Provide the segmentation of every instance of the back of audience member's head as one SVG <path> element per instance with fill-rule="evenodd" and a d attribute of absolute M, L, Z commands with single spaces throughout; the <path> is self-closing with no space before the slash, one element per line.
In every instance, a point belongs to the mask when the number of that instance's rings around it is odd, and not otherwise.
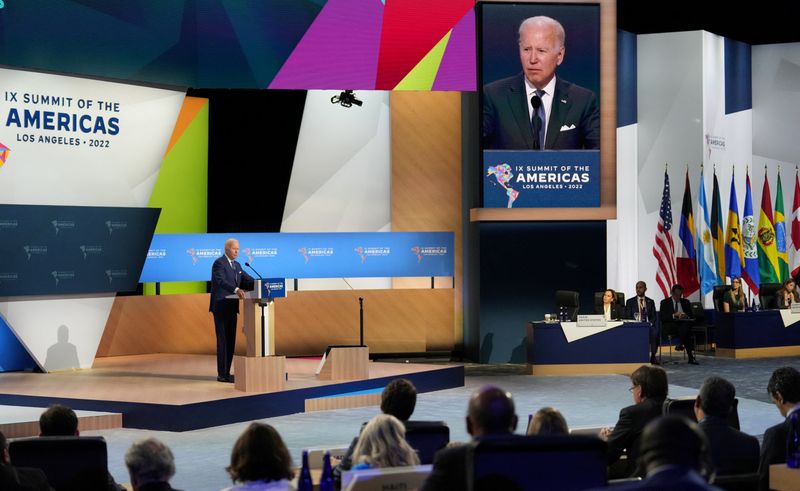
<path fill-rule="evenodd" d="M 771 376 L 767 388 L 768 394 L 777 402 L 784 404 L 793 404 L 800 403 L 800 373 L 795 368 L 786 366 L 776 369 Z"/>
<path fill-rule="evenodd" d="M 517 424 L 517 417 L 514 402 L 511 394 L 496 386 L 488 385 L 481 388 L 472 394 L 468 407 L 467 428 L 470 435 L 477 437 L 489 434 L 506 434 L 515 432 Z"/>
<path fill-rule="evenodd" d="M 711 376 L 706 379 L 701 387 L 697 399 L 701 410 L 707 415 L 723 418 L 727 418 L 734 403 L 735 395 L 735 388 L 730 382 L 723 378 L 718 376 Z"/>
<path fill-rule="evenodd" d="M 391 415 L 402 421 L 407 421 L 411 416 L 415 408 L 417 393 L 416 389 L 412 382 L 406 379 L 394 379 L 384 388 L 381 398 L 381 411 L 385 414 Z"/>
<path fill-rule="evenodd" d="M 134 443 L 125 454 L 125 462 L 134 491 L 142 486 L 151 483 L 168 482 L 175 474 L 174 456 L 171 450 L 162 442 L 154 438 L 149 438 Z"/>
<path fill-rule="evenodd" d="M 639 386 L 641 391 L 641 395 L 643 399 L 662 399 L 666 398 L 668 391 L 667 375 L 664 369 L 657 366 L 643 365 L 634 371 L 630 377 L 631 381 L 634 386 Z"/>
<path fill-rule="evenodd" d="M 53 404 L 46 409 L 41 415 L 39 420 L 40 432 L 40 436 L 75 436 L 79 434 L 78 427 L 78 419 L 75 413 L 71 408 L 58 404 Z"/>
<path fill-rule="evenodd" d="M 566 434 L 570 433 L 565 419 L 558 409 L 551 407 L 544 407 L 536 412 L 531 419 L 527 431 L 528 435 Z"/>
<path fill-rule="evenodd" d="M 677 416 L 664 416 L 656 419 L 647 424 L 643 430 L 640 447 L 640 462 L 648 474 L 660 467 L 669 465 L 688 467 L 698 472 L 708 480 L 713 470 L 709 445 L 706 437 L 695 423 L 683 417 Z"/>
<path fill-rule="evenodd" d="M 9 463 L 8 447 L 8 443 L 6 438 L 4 434 L 0 430 L 0 465 Z"/>
<path fill-rule="evenodd" d="M 232 450 L 230 464 L 226 469 L 234 482 L 241 482 L 262 480 L 267 481 L 276 481 L 284 479 L 292 479 L 294 475 L 291 458 L 288 450 L 277 430 L 268 424 L 260 423 L 251 423 L 236 441 Z"/>
<path fill-rule="evenodd" d="M 358 464 L 365 463 L 373 468 L 406 466 L 419 464 L 419 459 L 416 453 L 405 440 L 405 429 L 402 423 L 394 416 L 387 414 L 381 414 L 372 418 L 363 429 L 359 437 L 353 453 L 353 462 Z"/>

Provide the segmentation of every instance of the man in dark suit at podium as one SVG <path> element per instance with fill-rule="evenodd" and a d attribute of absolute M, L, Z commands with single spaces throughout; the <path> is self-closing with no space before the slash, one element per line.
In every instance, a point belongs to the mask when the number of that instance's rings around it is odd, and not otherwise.
<path fill-rule="evenodd" d="M 684 289 L 680 284 L 674 284 L 671 290 L 671 296 L 661 301 L 660 306 L 660 315 L 663 329 L 668 333 L 677 331 L 680 341 L 686 349 L 689 364 L 698 365 L 693 353 L 694 347 L 691 331 L 692 323 L 690 316 L 691 312 L 691 304 L 689 300 L 682 297 Z"/>
<path fill-rule="evenodd" d="M 655 355 L 659 346 L 660 336 L 659 328 L 656 324 L 656 309 L 654 300 L 645 296 L 647 288 L 645 281 L 638 281 L 635 288 L 636 292 L 636 296 L 627 300 L 625 307 L 625 319 L 637 319 L 641 322 L 646 322 L 650 323 L 650 350 L 651 354 L 650 361 L 651 364 L 658 364 Z"/>
<path fill-rule="evenodd" d="M 253 278 L 243 271 L 240 264 L 236 261 L 239 251 L 239 244 L 238 240 L 231 238 L 225 242 L 224 255 L 215 260 L 212 267 L 211 283 L 210 310 L 213 313 L 217 346 L 217 368 L 218 374 L 217 381 L 224 382 L 234 382 L 233 377 L 230 372 L 235 346 L 237 316 L 239 309 L 239 299 L 245 298 L 244 287 L 253 284 Z M 225 298 L 231 295 L 237 295 L 238 299 Z"/>

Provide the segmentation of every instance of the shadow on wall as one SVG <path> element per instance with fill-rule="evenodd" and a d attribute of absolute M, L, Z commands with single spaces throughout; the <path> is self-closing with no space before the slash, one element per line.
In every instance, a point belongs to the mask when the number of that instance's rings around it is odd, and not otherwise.
<path fill-rule="evenodd" d="M 76 346 L 69 342 L 69 329 L 65 324 L 58 327 L 57 336 L 57 343 L 48 348 L 44 365 L 44 369 L 48 372 L 58 370 L 71 369 L 80 368 Z"/>
<path fill-rule="evenodd" d="M 526 355 L 527 343 L 527 336 L 523 336 L 520 342 L 521 343 L 512 349 L 510 358 L 508 363 L 526 363 L 527 359 Z"/>
<path fill-rule="evenodd" d="M 479 359 L 480 363 L 488 363 L 492 353 L 493 347 L 493 341 L 494 333 L 490 332 L 485 335 L 481 344 L 480 349 Z"/>

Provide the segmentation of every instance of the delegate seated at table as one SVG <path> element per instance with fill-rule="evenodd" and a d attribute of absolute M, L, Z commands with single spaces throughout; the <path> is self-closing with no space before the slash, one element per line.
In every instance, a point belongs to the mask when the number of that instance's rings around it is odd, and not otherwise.
<path fill-rule="evenodd" d="M 787 309 L 791 308 L 792 303 L 800 302 L 800 296 L 795 288 L 795 280 L 790 278 L 783 282 L 783 288 L 776 292 L 776 304 L 778 309 Z"/>
<path fill-rule="evenodd" d="M 744 310 L 747 304 L 747 300 L 741 286 L 741 280 L 738 276 L 731 279 L 731 289 L 725 292 L 723 299 L 723 312 L 739 312 Z"/>
<path fill-rule="evenodd" d="M 621 306 L 616 303 L 616 292 L 612 289 L 606 289 L 604 292 L 601 305 L 596 305 L 595 310 L 595 314 L 602 314 L 606 321 L 621 319 L 623 315 L 623 310 Z"/>
<path fill-rule="evenodd" d="M 682 298 L 684 288 L 679 284 L 674 284 L 671 290 L 671 296 L 661 301 L 660 306 L 660 316 L 662 323 L 663 329 L 665 333 L 677 333 L 681 343 L 685 347 L 688 359 L 688 363 L 694 365 L 698 364 L 694 356 L 694 343 L 691 334 L 691 304 L 688 299 Z"/>

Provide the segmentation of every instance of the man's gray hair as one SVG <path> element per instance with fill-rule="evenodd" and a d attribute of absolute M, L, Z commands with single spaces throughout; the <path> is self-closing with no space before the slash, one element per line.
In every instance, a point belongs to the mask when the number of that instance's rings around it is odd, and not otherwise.
<path fill-rule="evenodd" d="M 125 463 L 128 469 L 131 479 L 139 485 L 154 482 L 168 482 L 175 473 L 174 457 L 172 451 L 160 441 L 154 438 L 149 438 L 134 443 L 125 454 Z"/>
<path fill-rule="evenodd" d="M 553 28 L 555 32 L 557 41 L 559 42 L 559 48 L 565 46 L 565 32 L 563 26 L 556 20 L 550 17 L 544 16 L 536 16 L 534 17 L 530 17 L 524 20 L 520 25 L 518 33 L 520 39 L 524 29 L 528 27 L 545 27 L 545 26 Z"/>

